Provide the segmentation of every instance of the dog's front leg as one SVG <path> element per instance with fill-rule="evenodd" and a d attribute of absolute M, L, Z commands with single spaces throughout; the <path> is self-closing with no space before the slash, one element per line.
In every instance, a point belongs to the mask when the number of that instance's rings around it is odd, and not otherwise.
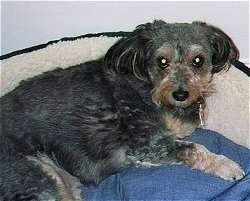
<path fill-rule="evenodd" d="M 179 140 L 171 141 L 166 138 L 162 137 L 153 142 L 148 149 L 143 148 L 135 151 L 133 157 L 130 156 L 136 164 L 148 167 L 163 164 L 185 164 L 189 166 L 193 169 L 198 169 L 230 181 L 238 180 L 244 177 L 245 173 L 239 165 L 228 158 L 222 155 L 218 155 L 211 152 L 202 145 L 190 142 Z"/>
<path fill-rule="evenodd" d="M 176 157 L 177 161 L 181 163 L 186 164 L 192 168 L 202 170 L 206 172 L 207 173 L 212 174 L 226 180 L 233 181 L 238 180 L 243 178 L 245 174 L 241 167 L 236 163 L 225 156 L 223 155 L 218 155 L 209 151 L 207 148 L 202 145 L 194 143 L 182 141 L 176 141 L 177 149 Z"/>

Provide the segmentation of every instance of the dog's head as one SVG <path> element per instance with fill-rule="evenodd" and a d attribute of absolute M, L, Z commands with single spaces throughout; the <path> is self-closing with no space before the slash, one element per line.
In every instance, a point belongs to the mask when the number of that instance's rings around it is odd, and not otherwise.
<path fill-rule="evenodd" d="M 212 91 L 211 82 L 213 74 L 229 68 L 231 60 L 239 58 L 239 52 L 231 38 L 218 28 L 201 22 L 168 24 L 160 20 L 138 26 L 128 37 L 121 39 L 109 49 L 105 57 L 105 61 L 106 67 L 123 74 L 131 74 L 139 79 L 149 81 L 153 83 L 154 87 L 152 94 L 153 101 L 158 105 L 168 105 L 180 107 L 187 107 L 196 101 L 201 97 L 206 97 Z"/>

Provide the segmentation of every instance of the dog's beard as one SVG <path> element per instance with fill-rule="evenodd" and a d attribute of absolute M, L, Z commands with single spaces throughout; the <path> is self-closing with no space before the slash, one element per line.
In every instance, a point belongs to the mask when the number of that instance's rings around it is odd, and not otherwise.
<path fill-rule="evenodd" d="M 190 105 L 186 107 L 167 106 L 169 107 L 163 106 L 164 109 L 174 116 L 179 119 L 185 119 L 189 121 L 191 121 L 201 127 L 205 127 L 206 125 L 206 121 L 208 113 L 208 109 L 206 104 L 206 100 L 201 97 L 198 99 Z"/>
<path fill-rule="evenodd" d="M 178 89 L 178 87 L 177 87 L 167 80 L 163 80 L 162 82 L 155 87 L 152 91 L 152 99 L 155 104 L 160 107 L 164 106 L 165 107 L 174 107 L 178 109 L 183 109 L 187 108 L 200 101 L 201 99 L 205 101 L 202 102 L 205 102 L 206 98 L 212 95 L 215 91 L 214 84 L 211 82 L 204 81 L 200 80 L 194 83 L 192 82 L 185 86 L 186 91 L 188 91 L 189 95 L 187 99 L 182 101 L 178 101 L 174 99 L 173 94 L 174 91 Z"/>
<path fill-rule="evenodd" d="M 169 112 L 173 115 L 181 119 L 187 119 L 191 120 L 201 127 L 205 127 L 206 125 L 206 121 L 208 113 L 208 109 L 206 106 L 206 98 L 215 92 L 214 87 L 214 85 L 209 82 L 210 83 L 198 85 L 200 86 L 198 87 L 193 85 L 189 86 L 188 90 L 192 93 L 193 92 L 186 100 L 182 101 L 178 101 L 174 99 L 173 94 L 172 96 L 173 92 L 171 85 L 162 85 L 158 88 L 155 88 L 152 92 L 152 99 L 155 104 L 159 107 Z"/>

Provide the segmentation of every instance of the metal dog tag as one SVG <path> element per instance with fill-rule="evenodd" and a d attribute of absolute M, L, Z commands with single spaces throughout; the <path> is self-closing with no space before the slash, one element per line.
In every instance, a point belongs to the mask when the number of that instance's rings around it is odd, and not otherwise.
<path fill-rule="evenodd" d="M 203 127 L 202 128 L 206 127 L 205 121 L 205 117 L 204 110 L 202 106 L 202 103 L 200 103 L 199 106 L 199 115 L 200 123 L 199 127 Z"/>

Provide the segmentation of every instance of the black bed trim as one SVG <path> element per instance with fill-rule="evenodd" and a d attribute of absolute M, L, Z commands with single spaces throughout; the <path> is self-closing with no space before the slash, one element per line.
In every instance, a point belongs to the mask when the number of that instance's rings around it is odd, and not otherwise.
<path fill-rule="evenodd" d="M 34 46 L 20 50 L 19 50 L 0 56 L 0 60 L 2 60 L 10 58 L 18 55 L 35 51 L 41 49 L 45 48 L 49 45 L 64 41 L 73 41 L 79 39 L 87 38 L 104 36 L 111 37 L 126 37 L 132 32 L 125 32 L 121 31 L 119 32 L 107 32 L 91 34 L 87 34 L 75 37 L 65 37 L 61 39 L 57 40 L 54 40 L 47 43 Z M 250 76 L 250 68 L 248 67 L 243 63 L 237 60 L 235 60 L 231 62 L 234 66 L 240 70 L 248 76 Z"/>
<path fill-rule="evenodd" d="M 104 36 L 111 37 L 124 37 L 128 36 L 131 32 L 125 32 L 122 31 L 118 32 L 107 32 L 92 34 L 87 34 L 75 37 L 65 37 L 61 39 L 51 41 L 47 43 L 38 45 L 23 49 L 11 52 L 4 55 L 0 56 L 0 60 L 2 60 L 10 58 L 14 56 L 16 56 L 22 54 L 32 52 L 41 49 L 45 48 L 49 45 L 59 43 L 57 42 L 68 41 L 73 41 L 79 39 L 87 38 Z"/>
<path fill-rule="evenodd" d="M 230 62 L 237 68 L 247 75 L 249 78 L 250 74 L 250 68 L 246 66 L 243 62 L 236 60 Z"/>

